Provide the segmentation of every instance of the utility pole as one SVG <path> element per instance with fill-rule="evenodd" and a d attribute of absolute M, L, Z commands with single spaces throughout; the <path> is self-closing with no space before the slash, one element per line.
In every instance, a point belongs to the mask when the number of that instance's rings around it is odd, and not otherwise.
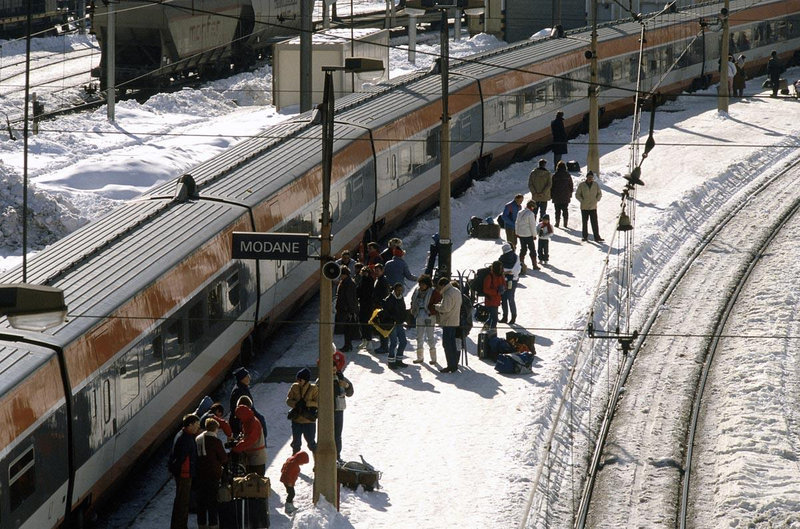
<path fill-rule="evenodd" d="M 115 12 L 114 1 L 109 1 L 107 9 L 108 24 L 107 27 L 108 37 L 106 59 L 106 88 L 107 110 L 107 119 L 111 122 L 115 122 Z"/>
<path fill-rule="evenodd" d="M 451 211 L 450 202 L 451 183 L 450 178 L 450 158 L 449 99 L 449 45 L 448 10 L 449 6 L 440 5 L 441 17 L 440 44 L 440 68 L 442 84 L 442 120 L 440 136 L 440 163 L 439 228 L 438 277 L 450 277 L 451 272 L 451 256 L 452 248 L 450 224 Z"/>
<path fill-rule="evenodd" d="M 599 175 L 599 129 L 598 80 L 597 37 L 597 0 L 591 0 L 591 16 L 592 20 L 590 70 L 589 103 L 589 141 L 587 159 L 587 169 L 591 171 L 596 175 Z"/>
<path fill-rule="evenodd" d="M 301 14 L 300 53 L 300 113 L 311 110 L 312 103 L 312 18 L 313 0 L 300 0 Z"/>
<path fill-rule="evenodd" d="M 729 96 L 728 83 L 729 78 L 728 69 L 729 41 L 729 22 L 728 18 L 729 10 L 729 0 L 725 0 L 724 7 L 721 12 L 722 30 L 722 39 L 720 57 L 720 80 L 718 94 L 718 111 L 728 112 L 728 100 Z"/>

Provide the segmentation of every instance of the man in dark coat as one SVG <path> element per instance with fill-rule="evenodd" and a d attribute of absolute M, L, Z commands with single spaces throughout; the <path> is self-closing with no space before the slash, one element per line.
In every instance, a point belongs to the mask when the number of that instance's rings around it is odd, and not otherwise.
<path fill-rule="evenodd" d="M 335 321 L 344 337 L 344 344 L 341 350 L 344 352 L 352 352 L 352 339 L 358 335 L 358 304 L 355 284 L 350 276 L 350 271 L 348 267 L 344 265 L 341 268 L 341 274 L 337 292 L 335 307 Z"/>
<path fill-rule="evenodd" d="M 780 77 L 784 70 L 783 66 L 777 56 L 777 52 L 773 50 L 767 64 L 767 70 L 772 90 L 772 93 L 771 97 L 777 97 L 779 87 Z"/>
<path fill-rule="evenodd" d="M 236 384 L 231 393 L 229 404 L 230 415 L 228 420 L 233 433 L 233 437 L 237 437 L 241 431 L 241 423 L 235 414 L 235 411 L 240 397 L 247 396 L 251 402 L 255 402 L 249 389 L 251 378 L 248 370 L 243 367 L 233 370 L 233 374 L 236 379 Z M 253 405 L 253 412 L 261 423 L 265 439 L 267 438 L 267 431 L 266 422 L 264 416 L 258 412 Z"/>
<path fill-rule="evenodd" d="M 168 469 L 175 479 L 176 483 L 176 494 L 172 511 L 170 529 L 187 529 L 192 481 L 196 471 L 197 453 L 195 438 L 200 429 L 200 421 L 198 415 L 190 414 L 183 417 L 182 422 L 182 430 L 175 436 L 168 464 Z"/>
<path fill-rule="evenodd" d="M 383 308 L 387 315 L 389 320 L 395 324 L 389 336 L 389 349 L 388 364 L 391 370 L 408 366 L 402 360 L 403 355 L 407 342 L 404 325 L 406 317 L 406 307 L 403 295 L 404 288 L 403 284 L 398 282 L 393 285 L 392 292 L 383 300 Z"/>
<path fill-rule="evenodd" d="M 384 276 L 384 268 L 382 264 L 378 264 L 374 267 L 373 272 L 375 279 L 373 290 L 373 303 L 375 308 L 383 308 L 383 303 L 390 293 L 390 286 L 387 279 Z M 377 354 L 384 354 L 388 352 L 389 342 L 388 337 L 379 336 L 380 340 L 380 347 L 374 351 Z"/>
<path fill-rule="evenodd" d="M 564 224 L 564 228 L 568 228 L 568 206 L 574 191 L 574 186 L 572 177 L 567 169 L 566 165 L 563 161 L 559 161 L 556 167 L 556 171 L 553 176 L 552 181 L 551 197 L 555 208 L 555 227 L 559 227 L 561 214 L 563 214 Z"/>
<path fill-rule="evenodd" d="M 554 120 L 551 121 L 551 131 L 553 140 L 552 149 L 554 157 L 554 166 L 562 159 L 562 155 L 568 152 L 567 144 L 568 140 L 564 122 L 564 115 L 562 111 L 558 111 Z"/>
<path fill-rule="evenodd" d="M 362 266 L 358 272 L 358 276 L 356 280 L 356 292 L 359 308 L 359 317 L 360 331 L 362 340 L 361 345 L 362 348 L 367 348 L 372 337 L 372 329 L 369 323 L 368 323 L 374 309 L 373 295 L 374 281 L 370 268 L 366 266 Z"/>

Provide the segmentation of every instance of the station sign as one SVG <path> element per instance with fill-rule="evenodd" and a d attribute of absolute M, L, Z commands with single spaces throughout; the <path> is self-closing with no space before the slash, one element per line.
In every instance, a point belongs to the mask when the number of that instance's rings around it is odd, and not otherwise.
<path fill-rule="evenodd" d="M 233 232 L 232 245 L 232 258 L 238 259 L 287 260 L 305 261 L 308 257 L 308 234 L 286 233 L 234 232 Z"/>

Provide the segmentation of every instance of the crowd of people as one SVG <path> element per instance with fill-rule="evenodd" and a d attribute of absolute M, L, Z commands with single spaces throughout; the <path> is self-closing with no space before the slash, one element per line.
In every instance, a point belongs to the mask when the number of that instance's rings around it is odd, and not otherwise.
<path fill-rule="evenodd" d="M 368 242 L 359 260 L 353 259 L 349 251 L 344 251 L 337 261 L 341 274 L 336 286 L 334 335 L 343 335 L 341 352 L 350 352 L 356 349 L 364 349 L 378 355 L 387 354 L 387 364 L 392 370 L 408 367 L 404 360 L 409 341 L 405 331 L 409 325 L 416 328 L 416 357 L 412 363 L 419 364 L 424 363 L 424 352 L 427 345 L 430 364 L 436 366 L 443 373 L 457 372 L 459 352 L 455 342 L 461 311 L 461 293 L 446 277 L 435 282 L 429 273 L 413 274 L 404 258 L 405 254 L 401 238 L 391 238 L 384 250 L 375 242 Z M 439 366 L 434 329 L 438 324 L 443 330 L 442 346 L 447 365 Z M 415 282 L 409 305 L 405 302 L 407 282 Z M 353 343 L 360 339 L 358 346 Z"/>

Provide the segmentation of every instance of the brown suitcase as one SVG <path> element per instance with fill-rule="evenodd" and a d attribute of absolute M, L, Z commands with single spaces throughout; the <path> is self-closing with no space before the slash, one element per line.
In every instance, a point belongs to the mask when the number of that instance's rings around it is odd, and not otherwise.
<path fill-rule="evenodd" d="M 235 477 L 232 482 L 231 491 L 233 498 L 268 498 L 270 491 L 270 481 L 268 477 L 260 476 L 255 473 L 250 473 L 242 477 Z"/>

